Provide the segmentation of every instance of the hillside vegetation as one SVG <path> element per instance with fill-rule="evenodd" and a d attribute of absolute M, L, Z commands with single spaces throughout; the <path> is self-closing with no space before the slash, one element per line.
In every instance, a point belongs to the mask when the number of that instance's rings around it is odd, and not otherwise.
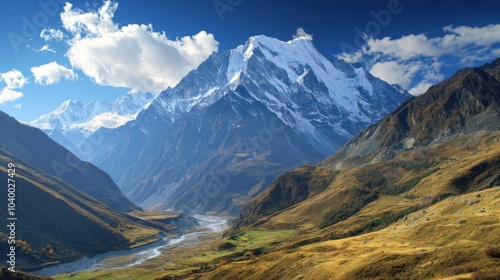
<path fill-rule="evenodd" d="M 7 183 L 7 169 L 8 163 L 16 163 L 16 174 L 14 178 L 16 186 L 16 242 L 17 248 L 16 269 L 34 269 L 46 264 L 64 262 L 113 250 L 123 249 L 158 240 L 158 234 L 163 230 L 169 230 L 168 226 L 162 227 L 157 223 L 142 220 L 108 207 L 101 202 L 78 190 L 65 182 L 38 169 L 0 148 L 0 180 Z M 0 248 L 7 253 L 7 234 L 3 229 L 0 233 L 1 244 Z M 7 213 L 7 204 L 0 208 L 0 215 L 6 219 Z M 7 201 L 7 191 L 0 193 L 1 201 Z"/>

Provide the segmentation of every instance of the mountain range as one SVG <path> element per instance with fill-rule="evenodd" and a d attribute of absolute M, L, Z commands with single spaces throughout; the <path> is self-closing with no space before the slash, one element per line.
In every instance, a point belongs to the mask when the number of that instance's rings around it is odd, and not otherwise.
<path fill-rule="evenodd" d="M 215 53 L 172 88 L 168 88 L 157 97 L 148 108 L 140 112 L 136 119 L 114 129 L 100 128 L 84 141 L 93 147 L 79 150 L 79 155 L 109 173 L 127 197 L 141 206 L 177 210 L 189 213 L 202 213 L 211 211 L 236 213 L 246 202 L 260 192 L 282 172 L 306 163 L 317 163 L 338 149 L 355 134 L 384 116 L 410 96 L 407 92 L 374 77 L 359 65 L 328 59 L 318 52 L 309 38 L 297 38 L 286 42 L 264 36 L 253 36 L 243 45 L 223 53 Z"/>
<path fill-rule="evenodd" d="M 181 247 L 184 260 L 176 259 L 176 254 L 162 255 L 138 269 L 124 268 L 119 271 L 124 275 L 152 275 L 156 278 L 189 277 L 199 279 L 416 279 L 497 279 L 499 273 L 500 135 L 500 58 L 481 67 L 464 69 L 419 96 L 411 97 L 396 85 L 390 85 L 372 76 L 358 65 L 327 59 L 316 51 L 309 38 L 299 38 L 286 42 L 263 36 L 255 36 L 239 47 L 221 54 L 215 53 L 173 88 L 168 88 L 141 111 L 137 105 L 149 97 L 126 97 L 139 101 L 117 109 L 94 103 L 65 102 L 57 111 L 38 119 L 37 125 L 44 126 L 51 137 L 68 133 L 64 137 L 81 156 L 110 172 L 118 185 L 103 171 L 54 142 L 42 131 L 19 122 L 0 112 L 0 178 L 7 182 L 10 162 L 16 164 L 16 217 L 21 221 L 16 229 L 19 267 L 36 268 L 52 262 L 66 261 L 111 250 L 123 249 L 157 240 L 159 232 L 173 228 L 159 222 L 166 216 L 155 211 L 150 219 L 141 219 L 148 215 L 124 196 L 118 186 L 135 202 L 143 206 L 177 210 L 188 213 L 241 212 L 223 238 L 207 246 L 202 243 Z M 101 117 L 114 109 L 117 115 L 127 111 L 123 108 L 135 108 L 136 115 L 119 125 L 102 126 Z M 1 249 L 7 251 L 8 234 L 0 231 Z M 7 218 L 7 208 L 0 207 L 0 216 Z M 0 199 L 7 201 L 7 192 L 2 192 Z M 68 137 L 77 130 L 79 137 Z"/>
<path fill-rule="evenodd" d="M 55 110 L 32 121 L 26 124 L 40 129 L 50 136 L 54 140 L 78 156 L 81 154 L 80 150 L 85 148 L 86 139 L 91 136 L 94 132 L 101 128 L 115 128 L 121 126 L 137 117 L 138 113 L 149 106 L 154 99 L 154 95 L 150 93 L 139 93 L 135 94 L 128 94 L 119 98 L 113 102 L 97 101 L 86 103 L 79 101 L 68 100 L 63 103 Z"/>
<path fill-rule="evenodd" d="M 480 67 L 461 70 L 450 78 L 432 87 L 425 93 L 403 102 L 380 120 L 362 130 L 336 152 L 314 165 L 307 164 L 281 174 L 267 187 L 248 202 L 223 236 L 171 249 L 142 265 L 119 270 L 119 277 L 154 279 L 313 279 L 448 279 L 497 279 L 500 274 L 500 246 L 498 242 L 500 231 L 500 118 L 500 59 Z M 106 278 L 114 271 L 76 272 L 75 278 Z"/>
<path fill-rule="evenodd" d="M 49 175 L 57 177 L 75 187 L 79 190 L 109 206 L 114 209 L 121 211 L 130 212 L 139 208 L 131 202 L 123 195 L 118 187 L 113 181 L 110 176 L 98 168 L 88 162 L 83 161 L 62 146 L 56 143 L 40 130 L 20 123 L 13 118 L 2 112 L 0 112 L 1 123 L 0 132 L 1 137 L 0 142 L 0 148 L 14 155 L 20 159 L 34 166 Z"/>

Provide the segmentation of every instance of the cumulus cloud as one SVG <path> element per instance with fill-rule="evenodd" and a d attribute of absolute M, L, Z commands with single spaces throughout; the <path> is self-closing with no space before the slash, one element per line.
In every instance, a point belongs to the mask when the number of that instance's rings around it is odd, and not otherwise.
<path fill-rule="evenodd" d="M 6 103 L 7 102 L 11 102 L 16 100 L 22 97 L 23 95 L 21 92 L 15 91 L 6 87 L 1 90 L 0 91 L 0 104 Z"/>
<path fill-rule="evenodd" d="M 383 62 L 378 62 L 373 65 L 370 71 L 370 73 L 391 84 L 398 84 L 406 89 L 410 85 L 411 81 L 411 77 L 420 69 L 420 65 L 401 64 L 397 62 L 393 61 L 385 61 Z"/>
<path fill-rule="evenodd" d="M 46 41 L 50 41 L 54 40 L 55 41 L 59 41 L 63 40 L 64 36 L 63 32 L 61 30 L 57 30 L 52 28 L 43 28 L 40 34 L 40 38 L 44 39 Z"/>
<path fill-rule="evenodd" d="M 23 109 L 22 108 L 22 105 L 20 104 L 17 104 L 13 105 L 13 107 L 19 110 Z"/>
<path fill-rule="evenodd" d="M 0 73 L 0 81 L 2 81 L 7 85 L 0 90 L 0 104 L 14 101 L 22 97 L 24 95 L 20 92 L 13 89 L 19 89 L 24 87 L 24 85 L 28 83 L 28 79 L 24 77 L 24 75 L 20 71 L 16 69 L 12 69 L 12 70 L 4 73 Z"/>
<path fill-rule="evenodd" d="M 500 24 L 492 24 L 482 27 L 457 26 L 459 27 L 448 26 L 443 28 L 444 35 L 440 37 L 429 37 L 425 34 L 408 35 L 395 39 L 390 37 L 378 38 L 365 37 L 365 44 L 356 52 L 339 54 L 339 58 L 352 62 L 367 60 L 372 74 L 389 82 L 399 84 L 414 94 L 421 94 L 433 84 L 443 79 L 441 68 L 453 61 L 454 66 L 466 67 L 495 58 L 500 54 L 498 46 L 500 42 Z"/>
<path fill-rule="evenodd" d="M 33 67 L 30 69 L 33 74 L 35 78 L 35 83 L 42 85 L 49 85 L 57 83 L 62 79 L 71 80 L 76 80 L 77 76 L 72 69 L 69 69 L 63 66 L 58 64 L 58 63 L 54 61 L 37 67 Z"/>
<path fill-rule="evenodd" d="M 120 27 L 113 20 L 114 14 L 118 7 L 117 3 L 110 1 L 105 1 L 102 7 L 95 11 L 89 11 L 85 12 L 68 3 L 64 7 L 61 18 L 64 29 L 72 34 L 72 38 L 69 42 L 70 46 L 67 56 L 73 68 L 79 69 L 86 75 L 94 80 L 97 84 L 129 88 L 133 92 L 150 92 L 157 93 L 170 86 L 174 86 L 189 72 L 197 67 L 213 53 L 218 50 L 218 44 L 213 35 L 202 31 L 195 35 L 170 40 L 164 32 L 154 32 L 152 25 L 145 25 L 131 24 Z"/>
<path fill-rule="evenodd" d="M 15 69 L 12 70 L 4 73 L 0 73 L 0 81 L 4 81 L 5 82 L 8 89 L 12 89 L 21 88 L 28 82 L 28 79 L 24 77 L 24 75 L 19 70 Z"/>

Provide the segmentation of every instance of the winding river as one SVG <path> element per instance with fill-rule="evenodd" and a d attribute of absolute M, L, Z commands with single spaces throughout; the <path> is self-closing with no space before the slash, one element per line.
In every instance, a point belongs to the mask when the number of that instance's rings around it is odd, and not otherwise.
<path fill-rule="evenodd" d="M 161 255 L 161 251 L 166 249 L 170 246 L 189 245 L 199 242 L 199 237 L 204 234 L 215 232 L 220 232 L 224 230 L 227 219 L 219 217 L 213 216 L 196 215 L 195 217 L 198 221 L 203 230 L 184 234 L 176 238 L 170 239 L 165 238 L 156 242 L 143 246 L 131 249 L 109 252 L 91 257 L 85 257 L 76 261 L 46 267 L 33 273 L 43 276 L 52 276 L 60 274 L 69 273 L 88 270 L 89 271 L 113 269 L 118 269 L 141 264 L 148 260 L 155 258 Z M 120 258 L 127 260 L 118 265 L 109 260 Z"/>

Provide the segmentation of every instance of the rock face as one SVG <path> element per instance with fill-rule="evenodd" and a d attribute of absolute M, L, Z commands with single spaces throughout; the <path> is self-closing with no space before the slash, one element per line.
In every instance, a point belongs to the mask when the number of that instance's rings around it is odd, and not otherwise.
<path fill-rule="evenodd" d="M 479 68 L 463 69 L 447 80 L 430 88 L 427 93 L 407 102 L 377 123 L 356 136 L 334 155 L 322 162 L 321 166 L 338 167 L 350 167 L 366 163 L 382 161 L 392 158 L 400 152 L 406 150 L 443 142 L 451 138 L 483 130 L 495 131 L 500 129 L 500 78 L 500 58 Z"/>
<path fill-rule="evenodd" d="M 372 76 L 360 66 L 327 59 L 317 51 L 309 39 L 299 38 L 286 42 L 263 36 L 250 37 L 246 44 L 220 54 L 215 54 L 188 75 L 174 88 L 167 89 L 145 110 L 136 119 L 117 129 L 101 129 L 87 140 L 93 145 L 82 156 L 108 172 L 130 199 L 142 206 L 176 210 L 193 213 L 235 211 L 275 179 L 278 174 L 305 163 L 316 163 L 339 148 L 356 133 L 386 115 L 411 95 Z"/>

